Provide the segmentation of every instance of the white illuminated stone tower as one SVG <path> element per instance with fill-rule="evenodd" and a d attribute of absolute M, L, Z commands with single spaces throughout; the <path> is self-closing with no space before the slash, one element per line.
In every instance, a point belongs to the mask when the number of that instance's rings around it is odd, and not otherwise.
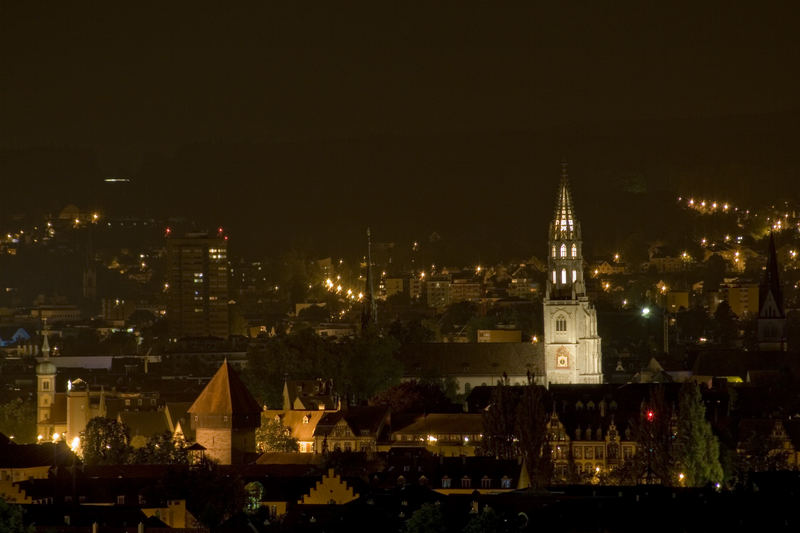
<path fill-rule="evenodd" d="M 549 227 L 548 240 L 548 275 L 543 305 L 545 374 L 545 383 L 602 383 L 601 340 L 597 333 L 597 318 L 595 309 L 589 303 L 584 284 L 582 247 L 580 223 L 576 219 L 568 181 L 567 164 L 563 162 L 554 218 Z"/>

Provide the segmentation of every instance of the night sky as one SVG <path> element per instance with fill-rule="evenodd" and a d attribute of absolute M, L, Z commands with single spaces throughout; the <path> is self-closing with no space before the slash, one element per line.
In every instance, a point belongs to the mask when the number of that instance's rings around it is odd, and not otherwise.
<path fill-rule="evenodd" d="M 472 259 L 498 254 L 541 255 L 562 156 L 568 159 L 586 239 L 611 247 L 626 231 L 620 224 L 648 211 L 631 209 L 630 202 L 658 202 L 675 194 L 723 194 L 735 200 L 764 201 L 799 192 L 800 4 L 719 2 L 687 3 L 684 8 L 661 2 L 553 2 L 549 7 L 421 9 L 365 6 L 291 11 L 225 5 L 225 12 L 199 3 L 114 6 L 22 8 L 4 2 L 0 16 L 2 59 L 0 97 L 0 176 L 8 210 L 54 209 L 67 203 L 102 204 L 104 176 L 132 177 L 131 201 L 140 211 L 158 215 L 184 215 L 231 229 L 233 245 L 257 254 L 296 245 L 333 253 L 358 246 L 367 223 L 379 239 L 406 242 L 437 232 Z"/>

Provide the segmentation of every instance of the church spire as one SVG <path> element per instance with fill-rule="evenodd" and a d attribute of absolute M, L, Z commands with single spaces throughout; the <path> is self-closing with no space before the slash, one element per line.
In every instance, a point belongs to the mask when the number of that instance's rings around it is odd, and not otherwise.
<path fill-rule="evenodd" d="M 43 336 L 43 340 L 41 348 L 41 353 L 45 358 L 49 358 L 50 353 L 50 349 L 48 337 L 48 329 L 46 321 L 46 318 L 43 318 L 43 328 L 42 332 Z"/>
<path fill-rule="evenodd" d="M 561 174 L 554 216 L 554 231 L 558 234 L 554 236 L 561 236 L 565 238 L 575 238 L 576 224 L 574 207 L 569 183 L 567 167 L 568 165 L 566 161 L 562 160 L 561 165 Z M 576 238 L 581 238 L 578 234 Z"/>
<path fill-rule="evenodd" d="M 362 328 L 365 329 L 370 325 L 377 326 L 377 303 L 374 292 L 373 269 L 371 251 L 371 231 L 368 226 L 366 234 L 367 236 L 367 264 L 366 297 L 362 314 Z"/>
<path fill-rule="evenodd" d="M 584 296 L 582 245 L 580 225 L 575 216 L 575 211 L 569 183 L 566 161 L 561 162 L 561 172 L 556 201 L 554 216 L 549 228 L 548 240 L 550 250 L 548 263 L 549 271 L 546 294 L 548 298 L 563 300 Z"/>
<path fill-rule="evenodd" d="M 774 235 L 770 232 L 767 262 L 759 290 L 758 341 L 759 351 L 786 351 L 786 317 L 783 304 Z"/>
<path fill-rule="evenodd" d="M 779 273 L 775 243 L 774 234 L 770 231 L 768 250 L 767 264 L 762 279 L 760 291 L 761 295 L 759 314 L 762 318 L 775 318 L 776 311 L 778 319 L 785 317 L 783 306 L 782 292 L 779 277 Z M 774 302 L 774 309 L 769 310 L 771 302 Z"/>

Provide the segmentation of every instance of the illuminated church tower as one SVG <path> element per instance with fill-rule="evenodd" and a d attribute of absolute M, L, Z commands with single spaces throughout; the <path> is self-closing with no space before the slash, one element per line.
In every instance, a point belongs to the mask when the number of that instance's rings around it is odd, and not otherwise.
<path fill-rule="evenodd" d="M 566 163 L 562 163 L 562 170 L 554 218 L 549 227 L 548 240 L 548 273 L 545 297 L 543 302 L 545 375 L 545 383 L 602 383 L 601 340 L 597 333 L 597 318 L 595 309 L 590 305 L 584 284 L 581 227 L 576 218 L 568 181 Z"/>

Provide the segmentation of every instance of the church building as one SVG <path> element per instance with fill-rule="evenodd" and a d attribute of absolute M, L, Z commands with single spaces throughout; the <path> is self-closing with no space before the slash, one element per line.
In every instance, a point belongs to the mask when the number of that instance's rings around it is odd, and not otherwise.
<path fill-rule="evenodd" d="M 568 180 L 566 163 L 562 163 L 562 169 L 554 217 L 549 227 L 548 240 L 548 273 L 543 304 L 544 330 L 544 362 L 545 384 L 597 384 L 603 382 L 601 357 L 601 340 L 597 332 L 597 318 L 596 311 L 589 301 L 584 282 L 581 227 L 576 217 Z"/>

